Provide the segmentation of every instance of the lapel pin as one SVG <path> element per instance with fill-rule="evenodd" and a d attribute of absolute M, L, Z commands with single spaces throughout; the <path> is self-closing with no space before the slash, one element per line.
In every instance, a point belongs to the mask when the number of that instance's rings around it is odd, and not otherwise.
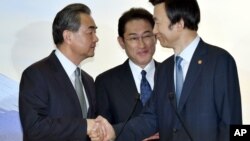
<path fill-rule="evenodd" d="M 198 64 L 202 64 L 202 60 L 198 60 Z"/>

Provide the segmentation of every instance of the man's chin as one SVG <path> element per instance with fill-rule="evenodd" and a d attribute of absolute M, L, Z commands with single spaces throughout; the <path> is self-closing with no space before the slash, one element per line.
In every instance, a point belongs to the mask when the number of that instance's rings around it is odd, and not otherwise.
<path fill-rule="evenodd" d="M 160 42 L 160 45 L 165 48 L 170 48 L 166 43 L 162 42 Z"/>

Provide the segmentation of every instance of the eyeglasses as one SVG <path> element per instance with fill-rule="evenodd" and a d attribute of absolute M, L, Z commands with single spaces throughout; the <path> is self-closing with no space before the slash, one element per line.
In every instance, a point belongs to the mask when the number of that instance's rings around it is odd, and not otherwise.
<path fill-rule="evenodd" d="M 139 43 L 141 39 L 144 43 L 148 43 L 147 42 L 155 40 L 155 35 L 153 34 L 146 34 L 148 35 L 137 36 L 133 36 L 126 38 L 126 40 L 132 43 Z"/>

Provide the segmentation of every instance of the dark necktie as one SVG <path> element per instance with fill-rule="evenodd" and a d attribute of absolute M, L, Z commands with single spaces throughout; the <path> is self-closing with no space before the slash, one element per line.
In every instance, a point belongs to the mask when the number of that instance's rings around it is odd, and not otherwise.
<path fill-rule="evenodd" d="M 148 100 L 149 99 L 152 92 L 152 90 L 149 83 L 146 78 L 146 73 L 148 73 L 144 70 L 142 70 L 141 73 L 142 77 L 140 86 L 141 96 L 141 100 L 144 106 L 145 104 Z"/>
<path fill-rule="evenodd" d="M 183 85 L 183 73 L 181 63 L 183 59 L 184 58 L 179 57 L 181 56 L 176 56 L 176 94 L 177 106 L 178 106 L 180 98 Z"/>
<path fill-rule="evenodd" d="M 83 90 L 83 86 L 81 80 L 81 72 L 80 68 L 77 68 L 75 71 L 75 88 L 80 104 L 82 111 L 83 118 L 86 118 L 87 116 L 87 107 L 85 98 Z"/>

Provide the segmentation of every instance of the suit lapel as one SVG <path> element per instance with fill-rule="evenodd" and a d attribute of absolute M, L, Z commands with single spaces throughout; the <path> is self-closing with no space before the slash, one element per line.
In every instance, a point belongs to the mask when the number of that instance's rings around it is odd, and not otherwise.
<path fill-rule="evenodd" d="M 121 66 L 121 72 L 123 72 L 119 75 L 118 79 L 118 83 L 121 83 L 116 86 L 119 86 L 123 93 L 123 95 L 126 95 L 126 97 L 128 96 L 132 96 L 132 98 L 127 98 L 128 99 L 133 99 L 137 97 L 139 95 L 137 90 L 135 82 L 133 78 L 133 76 L 131 70 L 129 66 L 128 60 L 126 60 Z"/>
<path fill-rule="evenodd" d="M 194 53 L 192 58 L 187 72 L 186 77 L 184 82 L 182 91 L 178 108 L 178 111 L 181 111 L 185 104 L 190 94 L 191 89 L 193 88 L 197 78 L 198 78 L 200 71 L 201 73 L 202 68 L 205 63 L 204 57 L 206 53 L 206 49 L 202 40 L 201 39 Z"/>
<path fill-rule="evenodd" d="M 92 97 L 91 99 L 92 94 L 90 93 L 93 93 L 89 90 L 91 89 L 89 85 L 89 82 L 86 77 L 88 76 L 85 76 L 85 75 L 82 71 L 81 69 L 81 73 L 82 79 L 81 77 L 83 85 L 88 99 L 89 105 L 92 105 L 91 101 Z"/>
<path fill-rule="evenodd" d="M 173 99 L 170 97 L 175 96 L 175 87 L 174 83 L 175 85 L 174 80 L 174 64 L 175 64 L 174 60 L 174 56 L 171 56 L 168 62 L 165 66 L 165 67 L 167 71 L 163 73 L 166 73 L 167 75 L 166 81 L 167 83 L 167 99 L 171 99 L 169 100 Z M 170 101 L 175 103 L 172 105 L 176 106 L 176 100 L 174 100 Z"/>
<path fill-rule="evenodd" d="M 86 72 L 81 71 L 81 74 L 82 78 L 81 78 L 83 83 L 87 98 L 87 99 L 89 103 L 88 116 L 86 117 L 90 117 L 92 118 L 95 114 L 95 101 L 92 100 L 95 100 L 95 92 L 93 91 L 94 89 L 94 80 L 89 79 L 89 77 L 86 73 Z M 93 84 L 90 83 L 92 82 Z"/>
<path fill-rule="evenodd" d="M 57 82 L 58 90 L 62 91 L 60 92 L 62 93 L 66 93 L 64 94 L 68 95 L 68 98 L 75 102 L 75 107 L 80 107 L 76 110 L 80 111 L 77 113 L 81 113 L 81 110 L 79 101 L 75 90 L 73 85 L 72 84 L 70 79 L 65 71 L 62 66 L 60 62 L 56 56 L 54 52 L 53 51 L 49 57 L 51 63 L 50 66 L 51 66 L 53 71 L 55 71 L 55 78 Z"/>

